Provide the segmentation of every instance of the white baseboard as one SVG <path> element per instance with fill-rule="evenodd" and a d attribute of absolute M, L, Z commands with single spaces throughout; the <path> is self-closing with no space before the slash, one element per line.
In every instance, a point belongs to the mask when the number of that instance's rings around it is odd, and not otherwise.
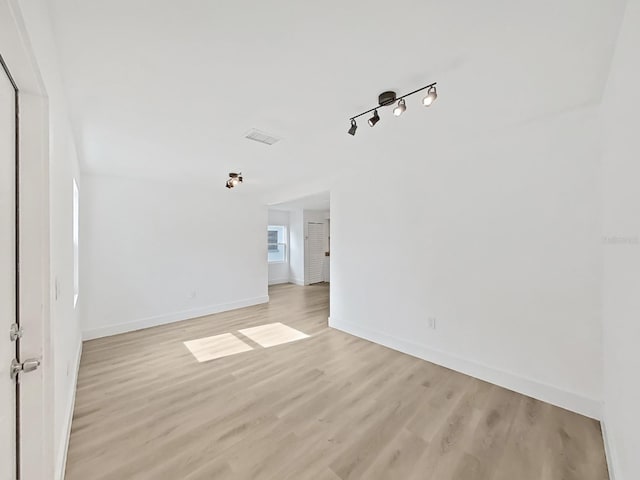
<path fill-rule="evenodd" d="M 423 346 L 407 340 L 397 338 L 381 332 L 347 322 L 329 319 L 329 326 L 387 347 L 445 367 L 534 398 L 595 419 L 600 419 L 602 415 L 602 402 L 585 396 L 527 378 L 454 355 Z"/>
<path fill-rule="evenodd" d="M 77 387 L 77 382 L 82 352 L 82 341 L 80 341 L 77 350 L 76 356 L 74 361 L 75 363 L 73 370 L 71 400 L 66 413 L 66 418 L 63 424 L 65 426 L 63 431 L 61 440 L 59 444 L 61 447 L 57 455 L 57 462 L 55 471 L 59 473 L 58 480 L 64 480 L 65 476 L 68 449 L 74 411 Z"/>
<path fill-rule="evenodd" d="M 301 286 L 305 286 L 304 280 L 301 280 L 297 278 L 292 277 L 289 279 L 289 283 L 293 283 L 293 284 Z"/>
<path fill-rule="evenodd" d="M 616 480 L 615 470 L 616 460 L 615 453 L 615 449 L 613 443 L 613 439 L 610 435 L 607 429 L 606 414 L 604 414 L 601 423 L 601 431 L 602 433 L 605 452 L 608 467 L 609 475 L 609 480 Z"/>
<path fill-rule="evenodd" d="M 289 278 L 287 277 L 285 278 L 276 279 L 270 280 L 268 281 L 268 285 L 273 285 L 289 283 Z"/>
<path fill-rule="evenodd" d="M 199 317 L 250 306 L 261 304 L 269 302 L 269 296 L 267 295 L 224 304 L 215 305 L 178 312 L 140 319 L 93 329 L 83 331 L 83 339 L 88 340 L 105 337 L 175 322 L 187 320 Z"/>

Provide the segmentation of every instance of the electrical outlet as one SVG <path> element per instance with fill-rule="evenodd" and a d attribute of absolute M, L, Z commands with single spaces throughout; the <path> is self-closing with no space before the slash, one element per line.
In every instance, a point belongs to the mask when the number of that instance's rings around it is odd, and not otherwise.
<path fill-rule="evenodd" d="M 428 324 L 429 328 L 435 330 L 436 328 L 436 317 L 428 317 Z"/>

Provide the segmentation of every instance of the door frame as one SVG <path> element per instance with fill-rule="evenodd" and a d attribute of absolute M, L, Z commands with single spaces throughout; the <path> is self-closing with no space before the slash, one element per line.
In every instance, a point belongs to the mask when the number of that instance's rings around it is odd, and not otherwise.
<path fill-rule="evenodd" d="M 55 479 L 53 443 L 54 401 L 50 308 L 49 162 L 49 138 L 48 103 L 45 89 L 35 62 L 17 0 L 0 0 L 0 52 L 18 88 L 18 108 L 20 113 L 18 125 L 19 175 L 19 204 L 18 227 L 21 233 L 18 249 L 20 265 L 18 309 L 24 334 L 20 342 L 21 358 L 35 357 L 41 359 L 42 365 L 37 371 L 21 375 L 20 424 L 21 480 Z"/>
<path fill-rule="evenodd" d="M 13 202 L 10 222 L 13 226 L 12 252 L 8 252 L 12 257 L 12 266 L 6 265 L 10 268 L 13 279 L 12 290 L 8 296 L 13 298 L 8 302 L 13 304 L 13 317 L 2 318 L 1 328 L 4 334 L 6 328 L 18 327 L 17 332 L 20 332 L 20 327 L 18 303 L 19 293 L 19 261 L 18 252 L 19 238 L 18 217 L 19 205 L 18 172 L 19 158 L 18 141 L 19 137 L 18 124 L 19 114 L 17 86 L 0 52 L 0 74 L 3 88 L 7 87 L 10 92 L 11 101 L 13 112 L 8 112 L 13 119 L 7 135 L 12 143 L 12 158 L 6 158 L 7 163 L 11 165 L 11 174 L 7 171 L 8 176 L 13 177 L 3 179 L 3 186 L 5 182 L 13 184 L 12 191 Z M 11 475 L 20 478 L 19 467 L 19 430 L 18 426 L 19 410 L 19 384 L 14 378 L 10 380 L 6 374 L 9 370 L 9 363 L 19 358 L 20 335 L 15 336 L 10 338 L 3 336 L 0 340 L 7 349 L 8 357 L 3 355 L 0 359 L 3 363 L 1 371 L 3 372 L 2 389 L 6 388 L 5 384 L 10 385 L 9 389 L 14 391 L 8 395 L 13 399 L 8 403 L 2 403 L 3 408 L 10 408 L 10 412 L 2 412 L 3 418 L 7 415 L 13 418 L 9 422 L 13 424 L 13 432 L 3 432 L 3 435 L 9 434 L 13 439 L 11 443 L 14 449 L 9 452 L 0 452 L 0 458 L 4 458 L 9 453 L 11 468 Z M 3 472 L 8 465 L 0 468 Z M 13 335 L 16 330 L 10 330 Z M 2 392 L 3 396 L 9 392 Z"/>

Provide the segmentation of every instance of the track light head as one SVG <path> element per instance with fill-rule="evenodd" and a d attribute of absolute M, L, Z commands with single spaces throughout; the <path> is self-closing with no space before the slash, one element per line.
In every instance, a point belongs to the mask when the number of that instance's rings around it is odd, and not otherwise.
<path fill-rule="evenodd" d="M 243 182 L 243 178 L 241 173 L 229 173 L 229 177 L 230 177 L 227 181 L 225 186 L 229 189 L 233 188 L 238 185 L 238 184 Z"/>
<path fill-rule="evenodd" d="M 437 93 L 436 88 L 437 87 L 434 86 L 430 87 L 427 94 L 423 99 L 423 105 L 426 106 L 430 106 L 437 98 Z"/>
<path fill-rule="evenodd" d="M 400 99 L 397 106 L 394 108 L 393 112 L 395 116 L 399 116 L 403 114 L 406 110 L 406 106 L 405 101 L 404 99 Z"/>
<path fill-rule="evenodd" d="M 368 121 L 368 122 L 371 128 L 372 127 L 376 125 L 380 119 L 376 108 L 373 115 Z"/>
<path fill-rule="evenodd" d="M 351 119 L 351 126 L 348 131 L 349 134 L 353 136 L 355 135 L 357 129 L 357 125 L 355 119 Z"/>

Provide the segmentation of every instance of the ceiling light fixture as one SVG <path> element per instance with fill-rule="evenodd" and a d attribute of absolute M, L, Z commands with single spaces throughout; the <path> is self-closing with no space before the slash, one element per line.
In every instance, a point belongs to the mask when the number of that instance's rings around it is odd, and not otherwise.
<path fill-rule="evenodd" d="M 233 188 L 238 185 L 238 184 L 243 182 L 243 178 L 241 173 L 229 173 L 229 177 L 230 177 L 227 181 L 225 186 L 229 189 Z"/>
<path fill-rule="evenodd" d="M 353 119 L 351 119 L 351 126 L 348 131 L 349 134 L 353 136 L 356 133 L 357 127 L 356 121 Z"/>
<path fill-rule="evenodd" d="M 423 99 L 423 105 L 426 106 L 430 106 L 437 98 L 437 93 L 435 85 L 430 87 L 427 94 Z"/>
<path fill-rule="evenodd" d="M 396 107 L 392 110 L 395 116 L 401 116 L 406 110 L 405 98 L 424 90 L 428 89 L 427 94 L 423 99 L 423 105 L 429 106 L 437 99 L 436 84 L 435 82 L 398 97 L 394 91 L 386 91 L 381 93 L 378 98 L 378 106 L 372 108 L 350 118 L 351 126 L 347 132 L 354 137 L 357 127 L 355 119 L 369 113 L 374 112 L 372 117 L 367 121 L 371 127 L 376 125 L 380 119 L 378 112 L 378 108 L 392 105 L 398 102 Z"/>
<path fill-rule="evenodd" d="M 393 112 L 395 116 L 399 116 L 403 114 L 406 110 L 406 106 L 405 101 L 404 99 L 400 99 L 397 106 L 394 108 Z"/>
<path fill-rule="evenodd" d="M 380 119 L 376 108 L 375 112 L 374 110 L 374 114 L 368 121 L 370 127 L 374 127 L 378 122 Z"/>

